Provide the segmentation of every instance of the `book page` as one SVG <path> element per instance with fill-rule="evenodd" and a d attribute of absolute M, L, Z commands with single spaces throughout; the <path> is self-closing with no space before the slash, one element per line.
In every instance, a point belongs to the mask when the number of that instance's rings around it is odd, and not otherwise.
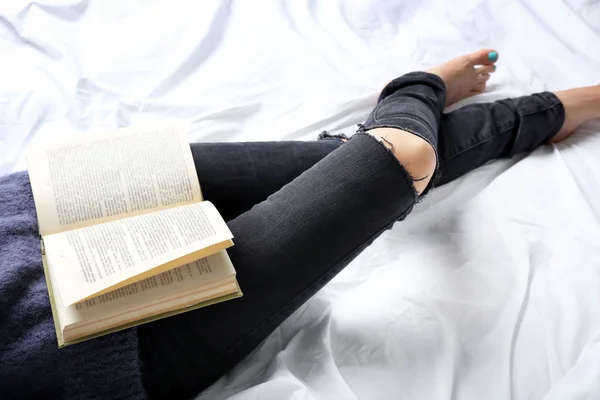
<path fill-rule="evenodd" d="M 229 277 L 235 277 L 235 271 L 226 251 L 221 251 L 213 255 L 153 276 L 99 296 L 66 307 L 62 304 L 60 296 L 56 296 L 57 307 L 60 317 L 61 329 L 74 324 L 80 325 L 104 318 L 117 316 L 124 311 L 128 311 L 135 307 L 141 309 L 147 305 L 177 296 L 184 296 L 191 291 L 198 291 L 202 288 L 207 288 Z M 52 284 L 56 288 L 56 281 L 51 274 Z"/>
<path fill-rule="evenodd" d="M 224 221 L 212 203 L 205 201 L 130 217 L 46 236 L 44 242 L 48 262 L 56 281 L 63 304 L 70 305 L 85 299 L 126 285 L 133 282 L 209 255 L 232 245 L 232 235 Z"/>
<path fill-rule="evenodd" d="M 78 325 L 66 328 L 63 337 L 63 345 L 69 345 L 131 327 L 212 305 L 236 298 L 241 297 L 242 294 L 235 279 L 230 279 L 220 284 L 213 285 L 200 292 L 192 291 L 183 296 L 168 298 L 161 302 L 148 303 L 145 307 L 138 309 L 125 310 L 117 315 L 107 317 L 88 324 Z"/>
<path fill-rule="evenodd" d="M 107 132 L 63 138 L 52 144 L 32 148 L 28 153 L 29 174 L 42 236 L 79 228 L 146 212 L 203 200 L 184 125 L 171 124 L 150 128 L 131 127 Z"/>

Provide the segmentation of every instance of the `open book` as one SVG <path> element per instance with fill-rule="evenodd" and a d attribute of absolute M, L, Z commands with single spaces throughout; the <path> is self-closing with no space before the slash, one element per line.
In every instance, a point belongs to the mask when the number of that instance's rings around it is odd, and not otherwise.
<path fill-rule="evenodd" d="M 146 129 L 126 128 L 113 131 L 58 140 L 49 145 L 34 147 L 28 153 L 29 174 L 42 238 L 42 257 L 49 291 L 59 347 L 95 337 L 160 318 L 241 296 L 234 269 L 225 249 L 233 245 L 232 234 L 212 203 L 203 200 L 191 152 L 183 126 L 170 125 Z"/>

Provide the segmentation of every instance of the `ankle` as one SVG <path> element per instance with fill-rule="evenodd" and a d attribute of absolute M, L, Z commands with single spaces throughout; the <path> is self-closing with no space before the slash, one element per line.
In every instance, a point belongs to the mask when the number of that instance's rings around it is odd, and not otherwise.
<path fill-rule="evenodd" d="M 600 117 L 600 85 L 573 89 L 555 92 L 556 97 L 560 100 L 564 108 L 565 114 L 565 119 L 563 125 L 559 131 L 554 137 L 550 139 L 549 143 L 555 143 L 565 139 L 569 136 L 581 125 L 586 122 Z"/>

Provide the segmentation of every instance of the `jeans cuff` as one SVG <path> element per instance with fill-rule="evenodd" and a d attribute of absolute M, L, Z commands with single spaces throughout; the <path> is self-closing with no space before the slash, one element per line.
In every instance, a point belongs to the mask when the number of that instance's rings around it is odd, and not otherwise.
<path fill-rule="evenodd" d="M 549 130 L 549 133 L 544 143 L 546 143 L 556 135 L 560 130 L 564 124 L 566 116 L 566 112 L 564 106 L 562 102 L 554 93 L 546 91 L 546 92 L 537 93 L 537 96 L 541 97 L 547 101 L 551 105 L 546 111 L 552 115 L 547 117 L 553 121 L 553 128 Z"/>

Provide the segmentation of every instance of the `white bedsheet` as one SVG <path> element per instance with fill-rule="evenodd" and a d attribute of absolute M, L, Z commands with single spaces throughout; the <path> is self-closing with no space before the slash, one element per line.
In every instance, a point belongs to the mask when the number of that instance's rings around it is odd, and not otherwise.
<path fill-rule="evenodd" d="M 487 93 L 467 102 L 488 100 L 600 82 L 600 4 L 594 0 L 497 0 L 439 1 L 386 0 L 266 1 L 61 0 L 36 2 L 3 0 L 0 5 L 0 175 L 25 168 L 23 155 L 28 143 L 65 133 L 82 132 L 94 127 L 115 127 L 168 117 L 193 122 L 190 141 L 220 141 L 312 139 L 323 129 L 353 133 L 353 125 L 364 120 L 384 82 L 409 70 L 429 67 L 451 57 L 483 47 L 496 47 L 501 57 Z M 267 341 L 231 373 L 201 395 L 199 399 L 600 399 L 600 201 L 600 124 L 591 123 L 563 144 L 543 147 L 526 159 L 495 162 L 435 191 L 407 219 L 379 239 L 328 286 L 272 334 Z"/>

